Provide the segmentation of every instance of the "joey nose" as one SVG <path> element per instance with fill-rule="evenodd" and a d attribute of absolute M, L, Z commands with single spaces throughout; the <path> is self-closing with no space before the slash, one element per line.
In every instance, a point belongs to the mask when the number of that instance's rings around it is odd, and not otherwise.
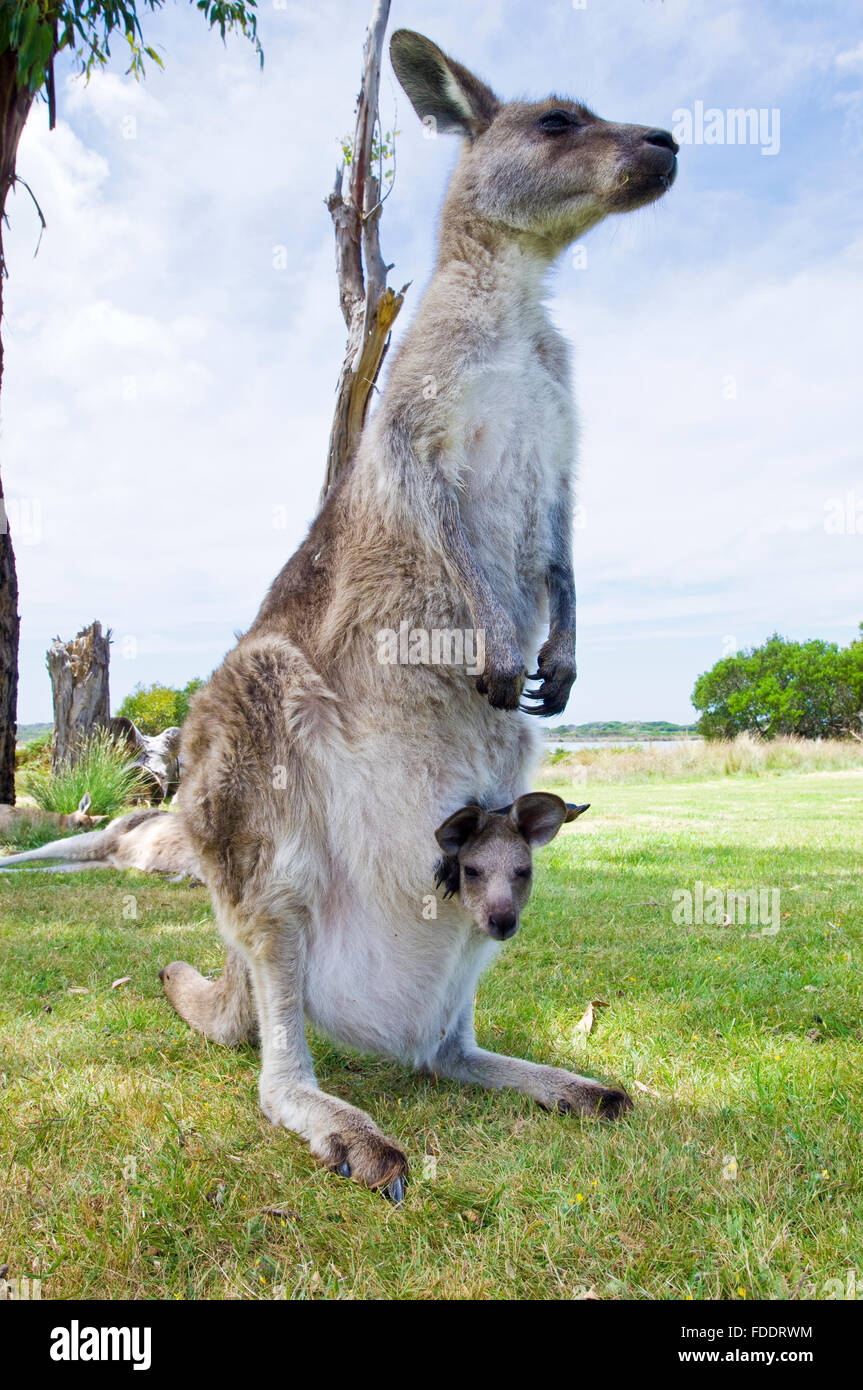
<path fill-rule="evenodd" d="M 502 912 L 489 917 L 489 931 L 493 938 L 504 941 L 514 935 L 518 924 L 516 914 Z"/>

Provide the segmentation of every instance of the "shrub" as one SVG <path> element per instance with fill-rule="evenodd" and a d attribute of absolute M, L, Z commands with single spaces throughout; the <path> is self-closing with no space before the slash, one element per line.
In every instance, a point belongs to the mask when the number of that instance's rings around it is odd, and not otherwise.
<path fill-rule="evenodd" d="M 107 730 L 99 729 L 84 742 L 77 762 L 55 773 L 42 769 L 26 772 L 22 780 L 23 788 L 42 810 L 67 814 L 74 812 L 85 793 L 89 792 L 91 797 L 90 814 L 115 816 L 128 807 L 136 795 L 146 795 L 146 788 L 140 769 L 130 765 L 128 748 L 111 737 Z"/>
<path fill-rule="evenodd" d="M 169 727 L 181 726 L 187 716 L 192 696 L 205 682 L 199 678 L 193 678 L 181 689 L 155 684 L 146 687 L 141 683 L 124 699 L 116 712 L 117 716 L 130 718 L 143 734 L 154 735 Z"/>
<path fill-rule="evenodd" d="M 775 633 L 764 645 L 723 658 L 697 680 L 691 700 L 699 711 L 698 732 L 708 739 L 729 739 L 747 731 L 769 739 L 784 735 L 797 735 L 807 738 L 844 738 L 863 730 L 863 638 L 844 648 L 825 641 L 790 642 Z"/>

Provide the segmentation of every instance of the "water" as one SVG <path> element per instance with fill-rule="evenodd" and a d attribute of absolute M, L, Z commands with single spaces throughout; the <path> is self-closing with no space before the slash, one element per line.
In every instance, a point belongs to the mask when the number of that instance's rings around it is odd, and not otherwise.
<path fill-rule="evenodd" d="M 693 745 L 700 744 L 704 741 L 696 736 L 676 739 L 639 739 L 635 738 L 623 739 L 573 739 L 562 741 L 547 740 L 544 744 L 545 749 L 552 751 L 562 750 L 567 751 L 575 751 L 579 749 L 608 747 L 613 748 L 623 748 L 660 745 L 664 746 Z"/>

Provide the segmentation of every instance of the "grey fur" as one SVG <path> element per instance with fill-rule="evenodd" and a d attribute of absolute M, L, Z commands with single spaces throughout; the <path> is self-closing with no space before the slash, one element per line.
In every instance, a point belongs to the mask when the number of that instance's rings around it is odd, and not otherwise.
<path fill-rule="evenodd" d="M 473 999 L 478 978 L 498 947 L 461 892 L 448 898 L 441 882 L 433 916 L 425 914 L 436 861 L 434 830 L 473 797 L 487 807 L 510 806 L 525 792 L 538 749 L 531 722 L 520 710 L 528 663 L 540 672 L 532 713 L 563 709 L 575 674 L 575 595 L 569 554 L 574 437 L 568 351 L 542 305 L 547 272 L 561 250 L 609 213 L 629 211 L 661 196 L 674 180 L 676 147 L 666 131 L 607 123 L 568 99 L 506 103 L 424 37 L 398 30 L 390 47 L 397 74 L 421 114 L 465 136 L 442 212 L 437 267 L 350 469 L 330 493 L 306 540 L 275 581 L 254 623 L 193 703 L 183 736 L 183 816 L 229 948 L 225 976 L 211 983 L 182 961 L 162 972 L 168 997 L 183 1017 L 214 1040 L 239 1041 L 256 1017 L 262 1048 L 260 1105 L 273 1122 L 301 1134 L 321 1161 L 377 1189 L 399 1181 L 408 1169 L 405 1154 L 362 1112 L 318 1087 L 305 1037 L 305 1021 L 340 1041 L 472 1084 L 515 1087 L 548 1106 L 616 1116 L 631 1105 L 626 1093 L 565 1071 L 486 1052 L 473 1036 Z M 487 661 L 478 678 L 452 665 L 381 663 L 376 640 L 405 621 L 416 631 L 483 629 Z"/>

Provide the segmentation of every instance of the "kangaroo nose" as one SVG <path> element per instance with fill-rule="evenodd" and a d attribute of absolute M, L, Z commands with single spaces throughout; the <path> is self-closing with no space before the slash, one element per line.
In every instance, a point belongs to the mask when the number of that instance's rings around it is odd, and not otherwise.
<path fill-rule="evenodd" d="M 514 913 L 500 913 L 489 917 L 489 932 L 495 939 L 504 940 L 514 935 L 517 928 L 517 919 Z"/>
<path fill-rule="evenodd" d="M 674 139 L 670 132 L 660 129 L 656 129 L 647 132 L 643 137 L 646 143 L 667 149 L 676 155 L 679 151 L 679 145 Z"/>

